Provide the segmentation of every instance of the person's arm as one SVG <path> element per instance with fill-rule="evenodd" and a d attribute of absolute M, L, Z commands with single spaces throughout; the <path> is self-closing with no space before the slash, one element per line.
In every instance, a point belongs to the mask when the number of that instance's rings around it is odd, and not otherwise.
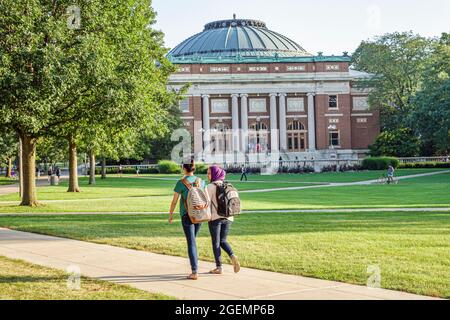
<path fill-rule="evenodd" d="M 173 198 L 171 204 L 169 212 L 169 223 L 171 224 L 173 221 L 173 214 L 175 209 L 178 202 L 179 197 L 180 195 L 176 192 L 174 192 Z"/>

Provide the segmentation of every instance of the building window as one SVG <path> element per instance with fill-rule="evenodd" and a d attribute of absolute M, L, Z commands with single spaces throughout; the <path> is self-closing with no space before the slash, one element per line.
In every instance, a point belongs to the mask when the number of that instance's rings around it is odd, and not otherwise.
<path fill-rule="evenodd" d="M 249 111 L 252 113 L 263 113 L 267 112 L 266 107 L 266 99 L 250 99 L 249 102 Z"/>
<path fill-rule="evenodd" d="M 211 101 L 212 109 L 212 113 L 229 113 L 229 107 L 228 102 L 230 102 L 226 99 L 214 99 L 212 100 Z"/>
<path fill-rule="evenodd" d="M 213 73 L 225 73 L 230 71 L 229 67 L 210 67 L 210 72 Z"/>
<path fill-rule="evenodd" d="M 186 98 L 179 101 L 179 107 L 181 111 L 181 112 L 186 113 L 188 113 L 190 111 L 189 108 L 189 98 Z"/>
<path fill-rule="evenodd" d="M 329 98 L 329 103 L 328 101 L 329 107 L 329 109 L 338 109 L 338 100 L 337 95 L 330 95 Z"/>
<path fill-rule="evenodd" d="M 331 131 L 329 131 L 329 145 L 335 147 L 336 147 L 340 146 L 340 142 L 339 131 L 335 130 Z"/>
<path fill-rule="evenodd" d="M 190 67 L 188 66 L 181 66 L 180 68 L 179 66 L 177 72 L 182 73 L 189 73 L 190 71 Z"/>
<path fill-rule="evenodd" d="M 287 111 L 290 112 L 303 112 L 305 111 L 304 106 L 304 99 L 302 98 L 288 98 L 287 101 Z"/>
<path fill-rule="evenodd" d="M 216 123 L 213 127 L 212 131 L 211 140 L 211 150 L 213 154 L 220 153 L 226 153 L 232 150 L 232 136 L 231 132 L 226 124 L 222 123 Z"/>
<path fill-rule="evenodd" d="M 249 126 L 248 139 L 248 151 L 251 153 L 260 153 L 267 152 L 268 150 L 269 141 L 268 128 L 266 124 L 259 121 Z"/>
<path fill-rule="evenodd" d="M 305 71 L 305 69 L 306 69 L 304 65 L 300 65 L 296 66 L 288 66 L 286 67 L 286 71 L 290 72 L 301 71 Z"/>
<path fill-rule="evenodd" d="M 287 143 L 288 151 L 293 152 L 300 152 L 305 150 L 306 148 L 305 128 L 303 124 L 298 121 L 294 121 L 290 123 L 289 124 L 287 128 Z"/>
<path fill-rule="evenodd" d="M 266 72 L 268 70 L 267 66 L 252 66 L 254 67 L 250 67 L 247 69 L 251 72 Z"/>
<path fill-rule="evenodd" d="M 339 69 L 340 69 L 338 64 L 334 64 L 336 65 L 326 65 L 326 71 L 339 71 Z"/>

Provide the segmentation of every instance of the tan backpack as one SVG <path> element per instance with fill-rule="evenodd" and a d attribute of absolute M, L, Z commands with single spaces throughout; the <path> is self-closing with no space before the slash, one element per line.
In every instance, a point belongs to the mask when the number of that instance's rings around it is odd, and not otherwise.
<path fill-rule="evenodd" d="M 206 190 L 201 188 L 201 179 L 197 178 L 193 185 L 185 178 L 183 178 L 182 182 L 188 190 L 188 194 L 187 199 L 183 199 L 186 210 L 190 219 L 193 224 L 196 224 L 212 220 L 211 219 L 211 213 L 209 199 Z"/>

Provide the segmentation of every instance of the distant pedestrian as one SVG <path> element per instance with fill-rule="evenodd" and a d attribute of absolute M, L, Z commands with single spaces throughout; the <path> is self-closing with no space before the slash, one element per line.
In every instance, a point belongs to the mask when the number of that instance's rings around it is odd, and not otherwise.
<path fill-rule="evenodd" d="M 140 171 L 138 166 L 137 165 L 135 171 L 136 169 L 136 176 L 139 176 L 139 173 Z"/>
<path fill-rule="evenodd" d="M 123 168 L 122 165 L 119 165 L 118 171 L 119 175 L 119 177 L 122 177 L 123 172 Z"/>
<path fill-rule="evenodd" d="M 389 165 L 387 171 L 387 183 L 389 184 L 394 182 L 394 174 L 395 170 L 393 166 L 391 165 Z"/>
<path fill-rule="evenodd" d="M 61 175 L 61 171 L 58 165 L 55 170 L 55 173 L 59 181 Z"/>
<path fill-rule="evenodd" d="M 246 182 L 247 181 L 248 181 L 247 175 L 246 172 L 247 174 L 247 169 L 244 163 L 241 168 L 241 176 L 240 181 L 243 181 L 244 177 Z"/>
<path fill-rule="evenodd" d="M 52 167 L 49 167 L 47 173 L 48 177 L 48 181 L 50 184 L 51 180 L 51 176 L 53 175 L 53 171 Z"/>

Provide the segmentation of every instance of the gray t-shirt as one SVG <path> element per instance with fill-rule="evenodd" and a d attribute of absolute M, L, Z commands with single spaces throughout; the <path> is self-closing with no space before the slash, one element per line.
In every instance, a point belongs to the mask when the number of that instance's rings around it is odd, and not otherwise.
<path fill-rule="evenodd" d="M 225 217 L 218 215 L 217 210 L 218 206 L 216 192 L 217 188 L 216 184 L 220 183 L 224 183 L 218 181 L 214 183 L 210 183 L 207 187 L 207 189 L 211 202 L 211 221 L 214 221 L 220 219 L 224 219 Z M 228 217 L 230 218 L 225 218 L 230 221 L 234 221 L 234 217 Z"/>

